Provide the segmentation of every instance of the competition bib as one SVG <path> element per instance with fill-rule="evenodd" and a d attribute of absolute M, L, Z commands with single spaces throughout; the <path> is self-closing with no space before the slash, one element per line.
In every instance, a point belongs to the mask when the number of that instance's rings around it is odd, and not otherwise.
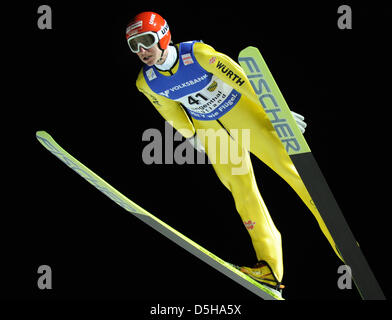
<path fill-rule="evenodd" d="M 219 118 L 233 107 L 237 103 L 241 96 L 237 91 L 232 88 L 227 84 L 215 76 L 213 76 L 210 82 L 202 89 L 198 91 L 177 99 L 184 107 L 186 107 L 193 118 L 201 120 L 214 120 Z"/>
<path fill-rule="evenodd" d="M 186 108 L 194 119 L 201 120 L 216 120 L 233 108 L 240 99 L 241 94 L 221 80 L 201 67 L 197 61 L 193 53 L 193 45 L 195 41 L 181 43 L 179 47 L 179 66 L 177 72 L 171 76 L 164 76 L 153 67 L 144 66 L 143 72 L 147 83 L 153 92 L 179 102 Z"/>

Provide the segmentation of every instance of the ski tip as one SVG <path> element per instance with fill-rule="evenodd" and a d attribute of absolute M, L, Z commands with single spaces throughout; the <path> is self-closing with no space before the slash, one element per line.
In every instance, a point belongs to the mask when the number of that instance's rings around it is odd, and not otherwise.
<path fill-rule="evenodd" d="M 241 50 L 241 52 L 249 50 L 258 50 L 258 48 L 253 46 L 249 46 Z"/>
<path fill-rule="evenodd" d="M 46 131 L 40 130 L 38 131 L 36 131 L 36 138 L 39 138 L 45 136 L 49 136 L 49 135 Z"/>
<path fill-rule="evenodd" d="M 36 131 L 36 138 L 39 142 L 45 146 L 45 141 L 49 141 L 54 139 L 45 131 L 41 130 L 38 131 Z"/>
<path fill-rule="evenodd" d="M 254 54 L 260 53 L 259 49 L 257 47 L 251 46 L 249 46 L 244 49 L 240 51 L 239 55 L 239 59 L 240 59 L 245 56 L 248 56 Z"/>

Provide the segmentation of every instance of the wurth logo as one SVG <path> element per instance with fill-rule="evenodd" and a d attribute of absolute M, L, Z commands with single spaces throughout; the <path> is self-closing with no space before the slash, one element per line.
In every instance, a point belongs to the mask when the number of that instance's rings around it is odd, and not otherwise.
<path fill-rule="evenodd" d="M 254 228 L 255 222 L 254 222 L 250 220 L 248 221 L 244 221 L 244 223 L 245 227 L 249 230 L 252 230 Z"/>
<path fill-rule="evenodd" d="M 229 79 L 233 81 L 240 86 L 242 86 L 245 82 L 245 80 L 242 80 L 242 78 L 231 70 L 224 64 L 219 61 L 217 62 L 216 68 L 226 75 Z"/>

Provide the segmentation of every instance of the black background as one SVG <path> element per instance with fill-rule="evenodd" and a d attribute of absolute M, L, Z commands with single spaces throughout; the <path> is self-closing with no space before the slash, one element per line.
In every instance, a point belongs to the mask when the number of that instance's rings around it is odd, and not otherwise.
<path fill-rule="evenodd" d="M 3 208 L 1 216 L 3 298 L 19 299 L 126 299 L 147 309 L 155 303 L 170 304 L 209 302 L 260 304 L 259 298 L 191 255 L 129 214 L 82 179 L 44 149 L 35 138 L 36 130 L 46 130 L 71 154 L 135 202 L 222 258 L 237 264 L 253 264 L 255 258 L 248 234 L 236 212 L 231 195 L 218 180 L 211 165 L 145 165 L 141 156 L 144 145 L 142 134 L 146 129 L 156 128 L 164 133 L 164 121 L 144 96 L 137 91 L 134 83 L 142 63 L 128 49 L 124 35 L 127 21 L 140 11 L 157 11 L 168 21 L 174 42 L 200 39 L 236 60 L 240 50 L 251 44 L 259 48 L 292 110 L 304 115 L 308 124 L 305 136 L 343 212 L 386 295 L 390 297 L 389 179 L 390 151 L 390 50 L 391 14 L 386 4 L 374 2 L 365 5 L 349 2 L 288 3 L 280 1 L 270 3 L 238 2 L 232 5 L 211 1 L 199 3 L 183 2 L 136 5 L 132 2 L 47 2 L 31 2 L 14 10 L 17 21 L 12 29 L 16 32 L 7 51 L 11 56 L 5 63 L 9 70 L 5 94 L 13 98 L 4 106 L 2 159 L 4 172 Z M 337 286 L 339 262 L 309 211 L 292 190 L 256 158 L 252 157 L 257 180 L 263 197 L 278 228 L 282 234 L 285 266 L 284 297 L 290 300 L 360 300 L 356 290 L 339 290 Z M 41 30 L 37 28 L 38 8 L 42 4 L 51 5 L 53 15 L 53 30 Z M 339 30 L 337 9 L 342 3 L 351 5 L 353 16 L 353 30 Z M 53 273 L 53 290 L 38 290 L 38 265 L 50 265 Z"/>

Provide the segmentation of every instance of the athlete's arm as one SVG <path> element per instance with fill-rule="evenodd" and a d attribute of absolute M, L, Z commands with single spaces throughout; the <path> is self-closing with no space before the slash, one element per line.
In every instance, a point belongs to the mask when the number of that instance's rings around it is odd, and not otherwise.
<path fill-rule="evenodd" d="M 195 57 L 202 68 L 213 74 L 239 92 L 258 104 L 260 104 L 252 86 L 240 65 L 226 55 L 216 51 L 210 46 L 204 43 L 195 43 L 193 48 Z"/>
<path fill-rule="evenodd" d="M 143 93 L 150 101 L 167 122 L 172 122 L 174 128 L 182 134 L 186 138 L 190 138 L 195 134 L 195 130 L 193 125 L 188 116 L 180 104 L 177 102 L 156 94 L 151 90 L 146 82 L 142 72 L 140 72 L 136 82 L 136 85 L 139 91 Z"/>

